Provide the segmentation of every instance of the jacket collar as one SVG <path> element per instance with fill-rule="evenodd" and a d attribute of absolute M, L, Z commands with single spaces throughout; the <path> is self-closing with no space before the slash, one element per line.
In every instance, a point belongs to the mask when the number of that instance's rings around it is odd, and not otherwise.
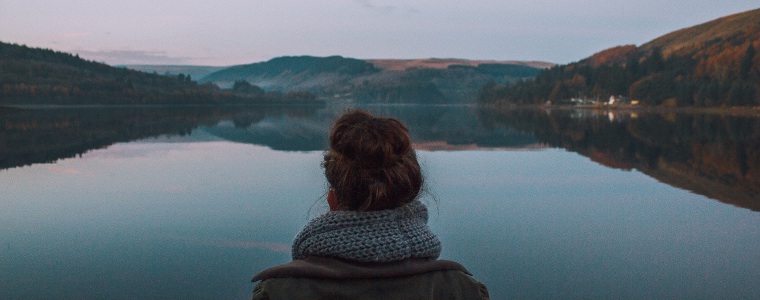
<path fill-rule="evenodd" d="M 308 278 L 331 279 L 357 279 L 402 277 L 431 272 L 449 270 L 456 270 L 471 275 L 462 265 L 454 261 L 442 260 L 434 260 L 418 258 L 412 258 L 404 260 L 384 263 L 370 263 L 354 262 L 335 258 L 316 256 L 310 256 L 303 259 L 295 260 L 289 263 L 273 267 L 265 270 L 253 277 L 252 281 L 256 281 L 273 278 Z"/>

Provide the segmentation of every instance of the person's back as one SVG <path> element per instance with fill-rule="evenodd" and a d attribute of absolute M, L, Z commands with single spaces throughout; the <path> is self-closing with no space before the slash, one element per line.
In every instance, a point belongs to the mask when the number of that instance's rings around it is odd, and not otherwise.
<path fill-rule="evenodd" d="M 488 292 L 484 285 L 473 278 L 463 266 L 453 261 L 437 260 L 441 250 L 440 242 L 427 226 L 428 210 L 417 198 L 423 185 L 423 177 L 406 127 L 395 119 L 375 117 L 363 111 L 352 111 L 343 115 L 334 125 L 330 134 L 330 148 L 325 154 L 323 165 L 330 188 L 326 196 L 330 211 L 310 221 L 295 238 L 292 250 L 293 262 L 265 270 L 254 277 L 252 281 L 262 281 L 254 287 L 253 299 L 488 299 Z"/>
<path fill-rule="evenodd" d="M 302 260 L 297 260 L 288 264 L 275 267 L 259 274 L 253 280 L 264 280 L 254 288 L 253 299 L 488 299 L 488 292 L 485 286 L 471 277 L 467 270 L 458 263 L 445 260 L 410 259 L 392 263 L 359 263 L 324 257 L 313 256 Z"/>

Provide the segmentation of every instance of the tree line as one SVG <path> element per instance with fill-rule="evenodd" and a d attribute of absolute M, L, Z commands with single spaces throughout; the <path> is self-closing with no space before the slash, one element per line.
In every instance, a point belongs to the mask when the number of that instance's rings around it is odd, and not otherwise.
<path fill-rule="evenodd" d="M 672 51 L 665 55 L 661 49 L 644 50 L 632 45 L 614 47 L 579 62 L 554 67 L 543 71 L 534 78 L 504 85 L 489 83 L 480 90 L 478 98 L 481 104 L 528 104 L 561 103 L 574 98 L 606 101 L 611 96 L 623 96 L 646 106 L 697 107 L 760 106 L 760 57 L 757 53 L 760 41 L 738 37 L 731 39 L 717 39 L 686 49 Z"/>
<path fill-rule="evenodd" d="M 171 104 L 229 104 L 317 102 L 316 97 L 303 93 L 250 93 L 246 91 L 223 90 L 211 83 L 199 84 L 188 75 L 166 76 L 113 67 L 100 63 L 81 59 L 76 55 L 44 49 L 40 49 L 0 42 L 0 104 L 13 104 L 17 105 L 34 104 L 55 104 L 59 105 L 78 104 L 120 104 L 124 105 Z"/>

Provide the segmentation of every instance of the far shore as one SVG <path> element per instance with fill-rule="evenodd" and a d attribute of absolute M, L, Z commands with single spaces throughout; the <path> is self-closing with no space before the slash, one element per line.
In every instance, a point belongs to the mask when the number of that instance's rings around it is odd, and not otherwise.
<path fill-rule="evenodd" d="M 498 110 L 501 109 L 509 110 L 514 109 L 541 109 L 564 110 L 585 110 L 601 112 L 630 112 L 634 113 L 638 112 L 655 113 L 696 113 L 719 114 L 738 116 L 756 116 L 760 117 L 760 106 L 742 107 L 654 107 L 626 105 L 484 105 L 486 107 Z"/>
<path fill-rule="evenodd" d="M 575 110 L 583 110 L 601 112 L 627 112 L 634 113 L 638 112 L 651 113 L 696 113 L 719 114 L 738 116 L 753 116 L 760 117 L 760 106 L 744 107 L 656 107 L 625 105 L 529 105 L 482 105 L 482 107 L 497 110 L 530 109 Z M 8 104 L 0 104 L 0 113 L 12 113 L 20 110 L 33 109 L 64 109 L 87 108 L 156 108 L 189 107 L 245 107 L 268 106 L 300 106 L 325 105 L 321 103 L 252 103 L 248 104 L 149 104 L 131 105 L 105 104 L 71 105 L 49 104 L 20 105 Z"/>
<path fill-rule="evenodd" d="M 30 104 L 26 105 L 16 104 L 0 104 L 0 113 L 5 112 L 10 112 L 28 109 L 67 109 L 90 108 L 170 108 L 174 107 L 178 108 L 197 107 L 260 107 L 283 106 L 323 106 L 323 102 L 316 102 L 314 103 L 239 103 L 217 104 Z"/>

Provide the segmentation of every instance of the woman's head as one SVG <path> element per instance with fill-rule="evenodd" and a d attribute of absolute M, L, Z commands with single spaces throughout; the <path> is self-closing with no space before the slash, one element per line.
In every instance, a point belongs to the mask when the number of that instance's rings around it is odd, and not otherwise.
<path fill-rule="evenodd" d="M 332 127 L 329 138 L 330 148 L 325 154 L 323 164 L 327 180 L 332 190 L 338 206 L 341 210 L 371 211 L 396 208 L 412 201 L 417 197 L 423 184 L 423 178 L 407 128 L 398 120 L 391 118 L 376 117 L 364 111 L 352 110 L 342 115 Z"/>

